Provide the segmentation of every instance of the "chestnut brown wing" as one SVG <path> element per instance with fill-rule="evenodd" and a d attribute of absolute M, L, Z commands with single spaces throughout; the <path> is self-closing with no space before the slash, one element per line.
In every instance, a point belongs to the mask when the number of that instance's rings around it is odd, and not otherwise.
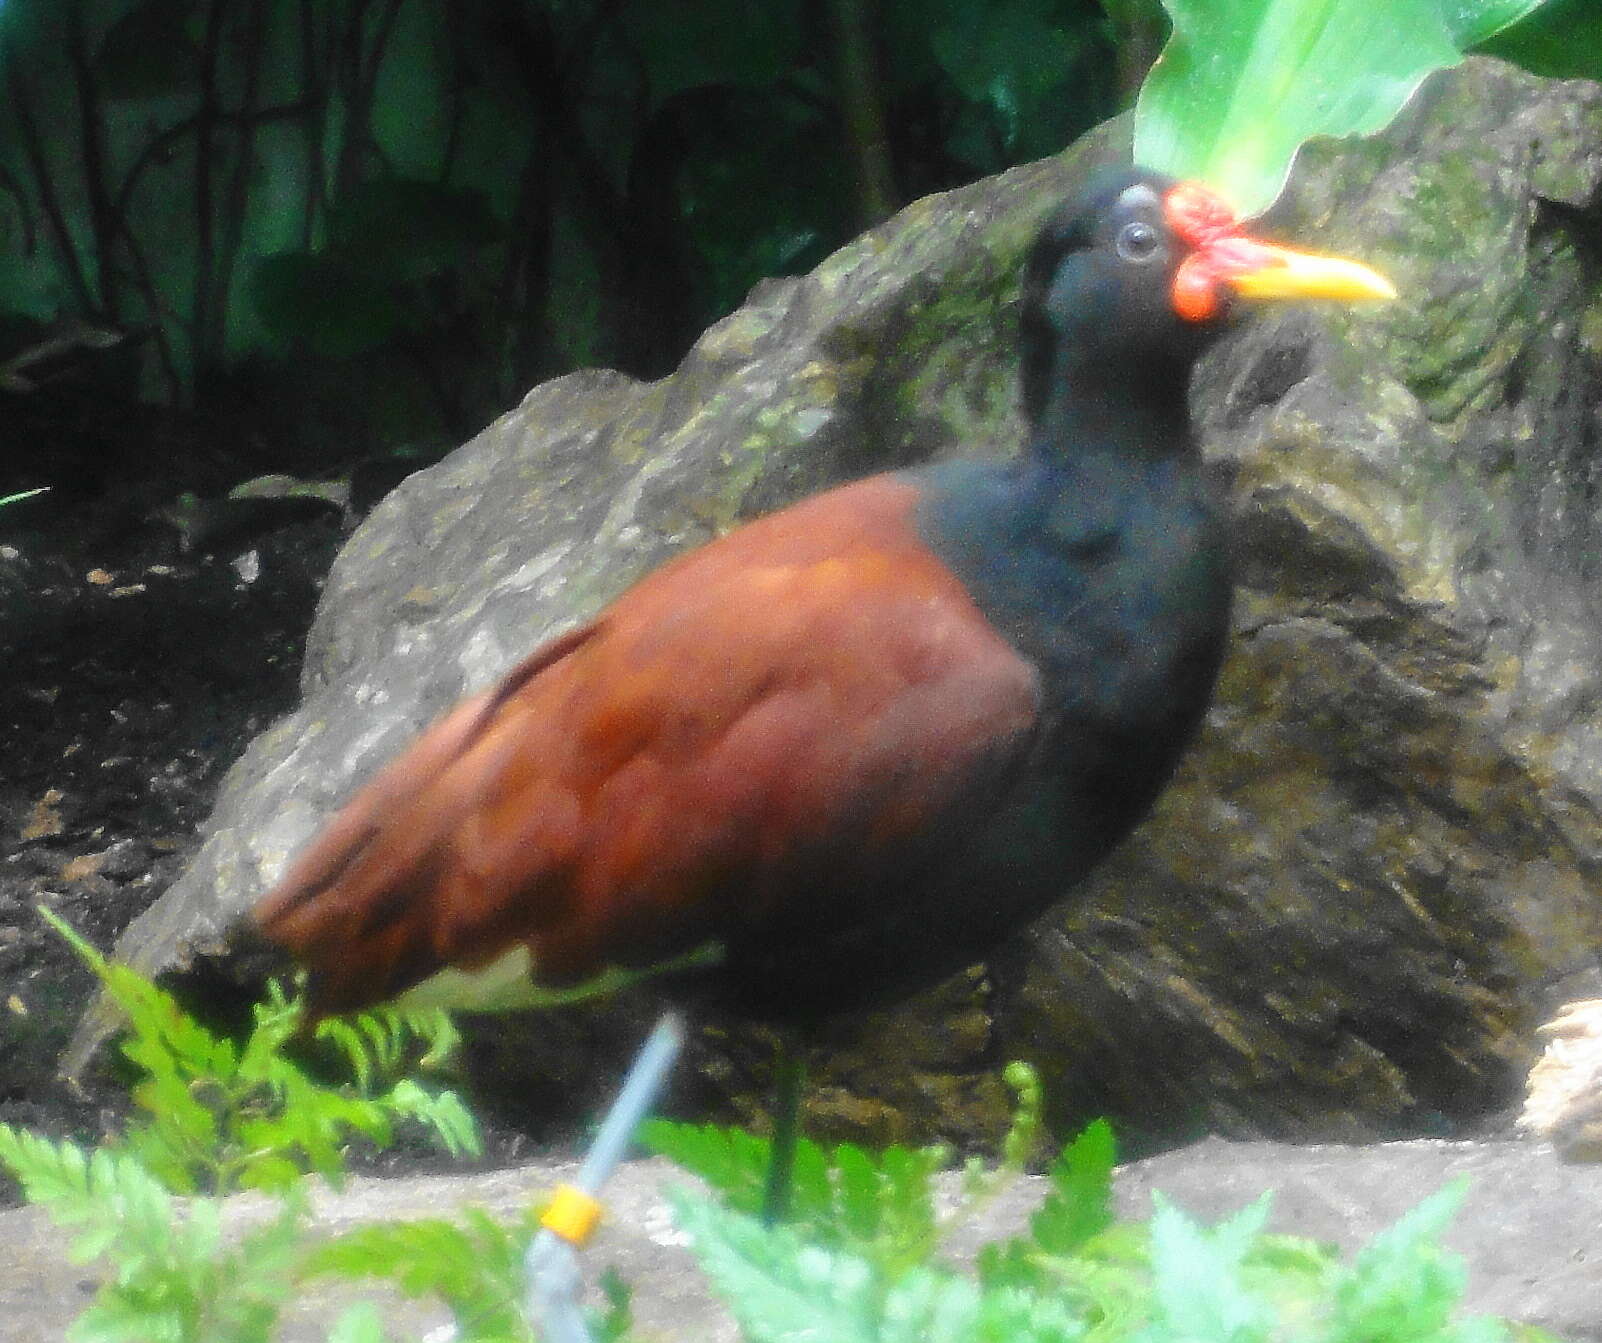
<path fill-rule="evenodd" d="M 472 972 L 524 946 L 541 985 L 571 987 L 611 967 L 643 968 L 772 922 L 793 929 L 797 902 L 818 902 L 817 918 L 871 918 L 872 876 L 929 847 L 931 837 L 984 823 L 986 802 L 1031 747 L 1038 717 L 1038 676 L 987 623 L 957 580 L 921 542 L 910 520 L 917 490 L 899 477 L 879 477 L 818 496 L 680 558 L 631 589 L 593 623 L 536 652 L 496 686 L 454 709 L 357 794 L 256 909 L 258 925 L 312 967 L 320 1004 L 337 1011 L 389 997 L 449 966 Z"/>

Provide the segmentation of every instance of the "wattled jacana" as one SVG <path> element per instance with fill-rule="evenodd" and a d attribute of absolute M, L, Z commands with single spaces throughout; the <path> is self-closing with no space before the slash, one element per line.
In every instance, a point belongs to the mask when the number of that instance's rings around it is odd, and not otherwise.
<path fill-rule="evenodd" d="M 677 967 L 664 984 L 718 1010 L 783 1024 L 904 996 L 982 958 L 1080 880 L 1147 812 L 1205 711 L 1225 642 L 1231 589 L 1224 525 L 1209 496 L 1185 409 L 1188 373 L 1241 299 L 1390 297 L 1386 281 L 1356 263 L 1295 253 L 1248 238 L 1216 195 L 1142 170 L 1111 173 L 1047 224 L 1026 263 L 1020 324 L 1027 449 L 1009 464 L 950 462 L 849 483 L 742 527 L 650 574 L 589 623 L 556 639 L 445 717 L 356 795 L 255 910 L 258 927 L 309 965 L 316 1008 L 334 1012 L 441 986 L 465 1006 L 510 1006 L 534 989 L 573 988 L 610 971 Z"/>

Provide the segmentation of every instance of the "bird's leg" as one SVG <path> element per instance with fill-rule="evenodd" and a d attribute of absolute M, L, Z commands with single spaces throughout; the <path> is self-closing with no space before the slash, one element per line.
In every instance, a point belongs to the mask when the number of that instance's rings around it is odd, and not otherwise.
<path fill-rule="evenodd" d="M 765 1224 L 773 1225 L 785 1220 L 788 1214 L 796 1146 L 799 1135 L 801 1095 L 806 1081 L 806 1047 L 793 1045 L 781 1036 L 776 1051 L 773 1133 L 761 1216 Z"/>
<path fill-rule="evenodd" d="M 525 1258 L 526 1313 L 548 1343 L 591 1343 L 581 1305 L 577 1251 L 588 1239 L 601 1213 L 597 1194 L 625 1154 L 637 1128 L 656 1101 L 685 1041 L 686 1027 L 682 1014 L 669 1010 L 659 1020 L 631 1066 L 619 1094 L 605 1118 L 573 1184 L 559 1187 Z"/>

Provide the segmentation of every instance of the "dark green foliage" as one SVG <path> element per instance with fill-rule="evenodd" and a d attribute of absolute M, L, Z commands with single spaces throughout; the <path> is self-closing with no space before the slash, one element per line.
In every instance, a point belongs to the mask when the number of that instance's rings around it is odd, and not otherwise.
<path fill-rule="evenodd" d="M 0 312 L 45 318 L 70 310 L 148 332 L 144 388 L 171 401 L 230 404 L 231 371 L 247 360 L 255 377 L 277 376 L 313 416 L 318 362 L 343 395 L 389 406 L 402 382 L 427 396 L 397 410 L 396 436 L 467 435 L 542 377 L 588 361 L 659 374 L 761 277 L 808 267 L 868 223 L 852 190 L 854 160 L 884 154 L 892 189 L 882 208 L 1059 147 L 1113 110 L 1109 30 L 1092 0 L 1014 0 L 997 11 L 961 0 L 834 4 L 564 0 L 301 4 L 296 0 L 221 0 L 201 8 L 174 0 L 12 0 L 0 16 L 0 242 Z M 842 15 L 867 26 L 874 61 L 867 71 L 848 68 L 840 43 Z M 884 143 L 863 144 L 846 122 L 845 107 L 870 107 Z"/>
<path fill-rule="evenodd" d="M 422 280 L 468 262 L 478 250 L 499 240 L 505 230 L 492 213 L 484 190 L 450 187 L 426 181 L 401 178 L 381 178 L 360 184 L 329 212 L 328 229 L 330 247 L 361 257 L 377 274 L 385 274 L 397 282 Z"/>
<path fill-rule="evenodd" d="M 1511 61 L 1535 73 L 1551 77 L 1602 80 L 1602 24 L 1598 24 L 1595 0 L 1550 0 L 1525 18 L 1487 41 L 1482 49 L 1488 53 Z"/>
<path fill-rule="evenodd" d="M 806 14 L 800 0 L 777 0 L 761 5 L 740 5 L 730 0 L 677 0 L 667 3 L 623 5 L 619 24 L 630 49 L 639 55 L 653 103 L 658 107 L 685 91 L 722 84 L 759 90 L 776 84 L 805 60 Z"/>
<path fill-rule="evenodd" d="M 186 6 L 177 0 L 150 0 L 128 11 L 109 28 L 95 50 L 92 69 L 99 92 L 108 99 L 136 99 L 182 94 L 193 82 L 201 70 L 201 56 L 190 34 Z"/>
<path fill-rule="evenodd" d="M 762 277 L 803 270 L 903 202 L 1057 150 L 1135 97 L 1169 28 L 1163 6 L 1185 22 L 1141 99 L 1136 142 L 1155 167 L 1213 175 L 1249 206 L 1264 204 L 1305 136 L 1379 126 L 1418 77 L 1475 43 L 1551 75 L 1602 73 L 1591 0 L 1408 0 L 1415 21 L 1375 30 L 1361 8 L 1311 0 L 831 0 L 825 5 L 734 0 L 385 0 L 214 0 L 11 0 L 0 8 L 0 320 L 77 315 L 133 332 L 143 395 L 258 420 L 247 437 L 275 439 L 265 457 L 310 459 L 315 449 L 358 457 L 401 439 L 463 439 L 543 377 L 592 363 L 658 376 Z"/>
<path fill-rule="evenodd" d="M 1009 0 L 983 7 L 951 0 L 932 8 L 928 42 L 938 68 L 978 115 L 970 117 L 952 146 L 980 172 L 993 171 L 997 160 L 1024 161 L 1054 152 L 1069 142 L 1078 129 L 1075 106 L 1091 95 L 1108 107 L 1116 103 L 1106 39 L 1099 23 L 1064 24 L 1061 8 L 1050 0 Z"/>
<path fill-rule="evenodd" d="M 312 354 L 340 359 L 374 350 L 392 337 L 404 323 L 404 307 L 380 277 L 356 258 L 333 252 L 325 254 L 287 253 L 266 258 L 256 267 L 249 286 L 259 315 L 269 335 L 292 346 L 301 345 Z"/>
<path fill-rule="evenodd" d="M 428 283 L 471 266 L 476 253 L 500 239 L 504 229 L 490 212 L 485 192 L 398 178 L 361 183 L 328 215 L 326 247 L 313 251 L 289 252 L 262 259 L 251 276 L 250 292 L 267 334 L 290 350 L 343 359 L 377 349 L 403 331 L 428 341 L 439 318 L 439 296 Z"/>

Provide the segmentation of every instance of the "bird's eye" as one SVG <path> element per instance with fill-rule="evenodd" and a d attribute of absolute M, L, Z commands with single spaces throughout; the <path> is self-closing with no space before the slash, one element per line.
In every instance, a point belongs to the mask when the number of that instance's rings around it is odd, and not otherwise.
<path fill-rule="evenodd" d="M 1117 235 L 1115 245 L 1118 254 L 1122 259 L 1132 262 L 1143 262 L 1149 260 L 1158 250 L 1160 239 L 1157 231 L 1151 224 L 1141 221 L 1135 221 L 1126 225 Z"/>

